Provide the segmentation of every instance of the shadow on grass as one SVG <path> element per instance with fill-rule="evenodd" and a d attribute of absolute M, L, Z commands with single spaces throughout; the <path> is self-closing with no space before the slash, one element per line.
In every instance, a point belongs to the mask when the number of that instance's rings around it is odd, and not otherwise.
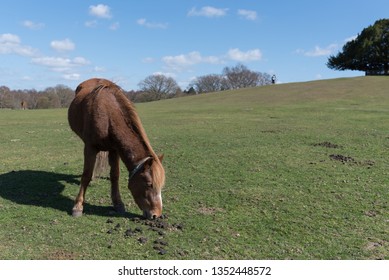
<path fill-rule="evenodd" d="M 65 212 L 71 215 L 71 211 L 74 203 L 74 200 L 61 194 L 65 188 L 65 183 L 77 185 L 74 189 L 74 199 L 78 192 L 80 181 L 80 176 L 76 175 L 70 175 L 51 172 L 28 170 L 24 170 L 20 171 L 14 171 L 0 175 L 0 196 L 3 198 L 18 204 L 51 208 Z M 106 216 L 120 216 L 113 211 L 113 207 L 109 206 L 103 206 L 91 205 L 86 202 L 84 205 L 84 213 L 89 215 Z M 140 217 L 139 215 L 126 212 L 125 217 Z"/>

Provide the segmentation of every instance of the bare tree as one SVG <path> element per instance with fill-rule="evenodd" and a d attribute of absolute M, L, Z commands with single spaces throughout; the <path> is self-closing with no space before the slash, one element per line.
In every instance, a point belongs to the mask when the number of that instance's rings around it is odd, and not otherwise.
<path fill-rule="evenodd" d="M 207 75 L 201 76 L 195 79 L 190 85 L 192 87 L 196 90 L 197 93 L 203 93 L 221 91 L 227 89 L 228 89 L 227 81 L 226 80 L 222 75 L 214 74 L 209 74 L 211 75 Z"/>
<path fill-rule="evenodd" d="M 37 109 L 38 101 L 40 94 L 35 90 L 30 90 L 28 96 L 27 104 L 30 109 Z"/>
<path fill-rule="evenodd" d="M 54 87 L 54 90 L 59 99 L 60 105 L 60 107 L 65 108 L 66 108 L 69 106 L 73 99 L 75 94 L 74 95 L 74 91 L 70 88 L 64 85 L 56 85 L 58 86 Z"/>
<path fill-rule="evenodd" d="M 4 86 L 1 86 L 0 89 L 0 108 L 11 108 L 11 106 L 13 102 L 12 98 L 11 91 L 8 87 Z"/>
<path fill-rule="evenodd" d="M 161 74 L 154 74 L 156 75 L 151 75 L 147 77 L 137 85 L 140 87 L 140 90 L 148 93 L 156 97 L 157 100 L 170 97 L 168 95 L 172 96 L 182 91 L 174 79 Z"/>
<path fill-rule="evenodd" d="M 229 89 L 237 89 L 241 88 L 254 87 L 269 84 L 271 84 L 271 79 L 269 74 L 263 74 L 259 72 L 252 71 L 242 64 L 238 64 L 233 67 L 225 67 L 223 70 L 223 74 L 227 81 Z"/>

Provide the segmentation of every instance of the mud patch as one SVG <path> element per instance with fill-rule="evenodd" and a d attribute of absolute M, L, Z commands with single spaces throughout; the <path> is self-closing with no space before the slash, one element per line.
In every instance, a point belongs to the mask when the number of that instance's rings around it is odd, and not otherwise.
<path fill-rule="evenodd" d="M 388 249 L 389 242 L 386 240 L 382 240 L 374 238 L 368 238 L 368 240 L 365 246 L 364 245 L 364 250 L 370 253 L 371 254 L 370 259 L 378 259 L 376 260 L 385 259 L 386 257 L 386 253 Z"/>
<path fill-rule="evenodd" d="M 313 146 L 318 147 L 333 148 L 333 149 L 342 148 L 342 146 L 326 141 L 323 142 L 314 144 L 313 145 Z"/>
<path fill-rule="evenodd" d="M 168 249 L 169 243 L 164 239 L 168 233 L 175 231 L 184 231 L 184 225 L 181 223 L 168 223 L 168 215 L 162 215 L 160 218 L 152 220 L 142 219 L 144 218 L 135 217 L 128 219 L 135 225 L 132 227 L 123 227 L 119 224 L 113 225 L 115 224 L 112 219 L 108 219 L 105 223 L 110 224 L 108 231 L 106 233 L 114 236 L 115 233 L 123 234 L 124 238 L 133 238 L 141 245 L 145 245 L 151 243 L 153 244 L 152 247 L 159 255 L 165 255 L 169 253 Z M 113 244 L 113 238 L 108 245 L 108 248 L 112 248 Z M 180 251 L 177 252 L 177 254 L 181 255 Z"/>
<path fill-rule="evenodd" d="M 365 166 L 369 168 L 375 165 L 375 161 L 371 160 L 368 160 L 358 161 L 353 158 L 349 156 L 345 156 L 340 154 L 332 154 L 328 156 L 330 157 L 330 159 L 341 162 L 341 163 L 346 164 L 353 164 L 361 166 Z"/>
<path fill-rule="evenodd" d="M 364 214 L 365 216 L 372 217 L 376 217 L 378 214 L 378 212 L 374 210 L 367 210 L 369 211 L 365 211 Z"/>
<path fill-rule="evenodd" d="M 366 250 L 373 250 L 375 249 L 383 246 L 383 244 L 378 242 L 368 242 L 368 244 L 366 246 Z"/>
<path fill-rule="evenodd" d="M 76 260 L 80 257 L 79 256 L 73 253 L 67 251 L 59 250 L 58 251 L 50 252 L 47 253 L 43 258 L 43 259 L 52 260 Z"/>
<path fill-rule="evenodd" d="M 338 161 L 344 164 L 349 163 L 356 163 L 356 160 L 353 158 L 348 156 L 344 156 L 339 154 L 332 154 L 328 156 L 333 160 Z"/>

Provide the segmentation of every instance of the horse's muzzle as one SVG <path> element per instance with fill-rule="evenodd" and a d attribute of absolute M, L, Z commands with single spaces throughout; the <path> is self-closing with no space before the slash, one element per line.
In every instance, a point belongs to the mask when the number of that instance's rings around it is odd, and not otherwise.
<path fill-rule="evenodd" d="M 157 215 L 154 213 L 150 211 L 143 211 L 143 214 L 144 218 L 151 220 L 154 220 L 160 217 L 162 215 Z"/>

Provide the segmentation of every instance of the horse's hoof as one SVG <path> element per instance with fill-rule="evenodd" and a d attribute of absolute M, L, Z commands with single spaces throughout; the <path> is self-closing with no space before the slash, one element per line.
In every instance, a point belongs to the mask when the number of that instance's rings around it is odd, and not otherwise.
<path fill-rule="evenodd" d="M 114 210 L 119 214 L 124 214 L 126 211 L 125 206 L 122 204 L 114 206 Z"/>
<path fill-rule="evenodd" d="M 73 217 L 81 217 L 83 213 L 82 210 L 79 210 L 73 209 L 72 214 Z"/>

